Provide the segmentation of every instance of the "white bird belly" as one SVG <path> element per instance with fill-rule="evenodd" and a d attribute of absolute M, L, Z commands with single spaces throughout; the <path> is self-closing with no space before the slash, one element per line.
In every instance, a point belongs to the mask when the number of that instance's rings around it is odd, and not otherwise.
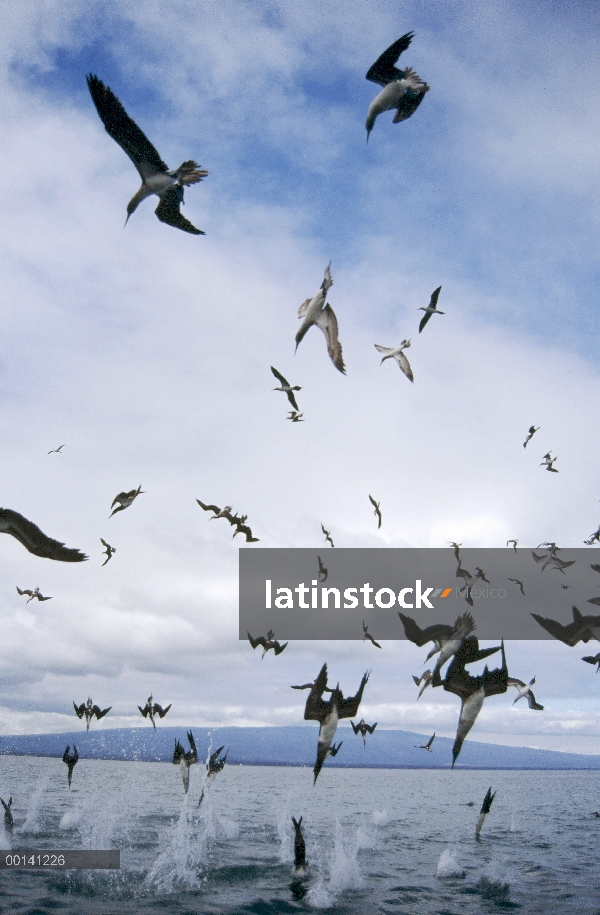
<path fill-rule="evenodd" d="M 369 107 L 367 117 L 376 116 L 385 111 L 397 108 L 406 91 L 407 83 L 403 80 L 395 80 L 385 86 L 382 91 L 378 94 Z"/>
<path fill-rule="evenodd" d="M 156 173 L 145 178 L 145 184 L 149 191 L 160 196 L 176 184 L 176 180 L 166 173 Z"/>
<path fill-rule="evenodd" d="M 338 710 L 334 706 L 334 708 L 327 718 L 322 722 L 320 730 L 318 742 L 328 747 L 331 745 L 337 729 L 339 719 Z"/>

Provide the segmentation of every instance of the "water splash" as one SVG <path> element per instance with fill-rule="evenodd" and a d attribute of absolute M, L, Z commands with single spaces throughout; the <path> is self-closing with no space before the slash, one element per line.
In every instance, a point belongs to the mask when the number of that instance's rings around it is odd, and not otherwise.
<path fill-rule="evenodd" d="M 159 891 L 166 893 L 176 892 L 179 887 L 191 889 L 199 889 L 203 880 L 201 868 L 206 856 L 207 840 L 215 835 L 215 820 L 212 810 L 207 807 L 200 819 L 194 817 L 195 805 L 191 805 L 188 793 L 184 798 L 180 815 L 167 831 L 162 842 L 163 848 L 144 880 L 147 887 L 155 886 Z"/>
<path fill-rule="evenodd" d="M 37 781 L 35 789 L 30 797 L 24 824 L 18 830 L 19 833 L 37 835 L 42 831 L 42 825 L 40 821 L 40 809 L 43 795 L 47 787 L 49 781 L 50 773 L 47 771 L 41 773 Z"/>
<path fill-rule="evenodd" d="M 457 858 L 457 849 L 450 847 L 446 847 L 442 852 L 438 861 L 436 872 L 437 878 L 450 878 L 452 877 L 465 878 L 466 874 L 465 870 L 459 865 Z"/>
<path fill-rule="evenodd" d="M 516 824 L 515 817 L 514 813 L 512 814 L 511 815 L 511 820 L 509 830 L 512 833 L 517 832 L 518 828 Z"/>
<path fill-rule="evenodd" d="M 277 811 L 276 821 L 279 844 L 278 858 L 281 863 L 288 863 L 294 860 L 292 834 L 292 821 L 287 802 L 278 806 Z"/>
<path fill-rule="evenodd" d="M 372 818 L 374 825 L 386 825 L 389 820 L 389 816 L 386 810 L 380 811 L 373 811 Z"/>
<path fill-rule="evenodd" d="M 61 818 L 59 825 L 60 828 L 66 830 L 72 829 L 80 825 L 84 812 L 82 807 L 78 807 L 66 811 Z"/>
<path fill-rule="evenodd" d="M 506 904 L 510 901 L 510 893 L 511 883 L 510 876 L 507 870 L 496 861 L 492 861 L 478 882 L 476 888 L 479 893 L 483 898 Z"/>
<path fill-rule="evenodd" d="M 363 882 L 360 873 L 357 860 L 359 845 L 358 830 L 352 835 L 344 835 L 340 822 L 336 818 L 335 832 L 332 851 L 328 864 L 329 872 L 328 882 L 321 876 L 309 891 L 308 896 L 309 903 L 316 908 L 327 908 L 332 906 L 337 896 L 346 890 L 361 887 Z"/>

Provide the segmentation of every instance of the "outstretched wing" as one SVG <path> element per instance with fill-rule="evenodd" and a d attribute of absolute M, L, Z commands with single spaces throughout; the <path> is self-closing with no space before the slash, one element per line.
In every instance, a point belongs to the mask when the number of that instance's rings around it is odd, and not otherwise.
<path fill-rule="evenodd" d="M 197 502 L 204 511 L 211 511 L 216 514 L 220 513 L 221 509 L 215 505 L 204 504 L 200 499 L 196 499 Z"/>
<path fill-rule="evenodd" d="M 164 709 L 158 704 L 154 702 L 153 713 L 158 714 L 161 719 L 167 714 L 170 709 L 172 704 L 170 704 Z"/>
<path fill-rule="evenodd" d="M 100 79 L 90 73 L 87 77 L 88 87 L 94 104 L 107 132 L 118 144 L 129 157 L 140 173 L 144 177 L 140 167 L 143 163 L 147 163 L 157 172 L 167 172 L 167 166 L 160 157 L 157 151 L 134 121 L 127 114 L 123 106 L 108 86 L 104 85 Z"/>
<path fill-rule="evenodd" d="M 187 737 L 190 744 L 192 757 L 193 761 L 197 761 L 197 751 L 195 741 L 191 730 L 187 732 Z"/>
<path fill-rule="evenodd" d="M 109 707 L 103 710 L 101 710 L 98 705 L 94 705 L 92 709 L 92 713 L 99 721 L 103 717 L 110 711 L 112 707 Z"/>
<path fill-rule="evenodd" d="M 410 364 L 407 358 L 403 352 L 399 352 L 394 357 L 398 364 L 401 370 L 409 380 L 409 381 L 414 382 L 414 378 Z"/>
<path fill-rule="evenodd" d="M 353 721 L 351 721 L 351 725 L 354 733 L 355 735 L 359 733 L 360 729 L 357 725 L 355 725 Z"/>
<path fill-rule="evenodd" d="M 276 640 L 274 640 L 272 644 L 274 651 L 275 655 L 279 655 L 286 647 L 288 645 L 288 641 L 282 645 Z"/>
<path fill-rule="evenodd" d="M 31 553 L 35 555 L 59 561 L 77 562 L 88 560 L 87 556 L 77 549 L 66 548 L 64 544 L 52 539 L 43 533 L 37 526 L 15 511 L 0 508 L 0 532 L 11 534 Z"/>
<path fill-rule="evenodd" d="M 368 681 L 370 672 L 368 670 L 363 676 L 359 689 L 355 696 L 344 699 L 344 698 L 337 702 L 339 718 L 351 718 L 356 716 L 362 697 L 365 686 Z"/>
<path fill-rule="evenodd" d="M 147 703 L 146 706 L 143 708 L 138 705 L 138 708 L 142 715 L 146 718 L 148 715 L 150 711 L 150 707 Z"/>
<path fill-rule="evenodd" d="M 266 639 L 264 636 L 258 637 L 254 639 L 247 631 L 248 638 L 251 645 L 254 650 L 259 645 L 266 649 Z"/>
<path fill-rule="evenodd" d="M 85 702 L 78 706 L 77 706 L 74 701 L 73 704 L 75 712 L 79 719 L 83 717 L 86 705 Z"/>
<path fill-rule="evenodd" d="M 328 353 L 334 365 L 340 372 L 345 374 L 345 368 L 342 356 L 342 348 L 338 338 L 338 326 L 336 317 L 330 305 L 328 303 L 318 315 L 315 322 L 321 329 L 326 337 Z"/>
<path fill-rule="evenodd" d="M 573 648 L 582 638 L 582 627 L 580 623 L 576 621 L 565 626 L 556 621 L 549 618 L 544 618 L 537 614 L 531 613 L 532 617 L 547 631 L 554 637 Z M 586 637 L 583 641 L 589 641 Z"/>
<path fill-rule="evenodd" d="M 370 734 L 372 734 L 377 726 L 377 722 L 376 722 L 372 725 L 365 724 L 365 726 L 367 730 Z"/>
<path fill-rule="evenodd" d="M 327 665 L 325 662 L 315 681 L 311 686 L 310 692 L 306 702 L 304 717 L 305 720 L 314 720 L 321 721 L 330 704 L 322 700 L 322 695 L 327 687 Z"/>
<path fill-rule="evenodd" d="M 180 207 L 183 201 L 183 188 L 175 185 L 162 195 L 159 203 L 155 211 L 156 216 L 162 222 L 194 235 L 206 234 L 201 230 L 197 229 L 190 221 L 186 219 L 180 211 Z"/>
<path fill-rule="evenodd" d="M 271 370 L 276 379 L 280 381 L 282 385 L 287 386 L 289 384 L 287 380 L 272 366 L 271 365 Z"/>
<path fill-rule="evenodd" d="M 403 72 L 396 68 L 395 65 L 399 57 L 410 45 L 414 32 L 409 32 L 393 43 L 376 61 L 370 68 L 366 75 L 366 79 L 384 86 L 390 82 L 403 76 Z"/>

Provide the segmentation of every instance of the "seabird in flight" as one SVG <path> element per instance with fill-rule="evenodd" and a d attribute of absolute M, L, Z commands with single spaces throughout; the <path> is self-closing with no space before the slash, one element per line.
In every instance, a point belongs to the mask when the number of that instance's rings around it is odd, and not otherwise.
<path fill-rule="evenodd" d="M 323 564 L 320 556 L 318 556 L 319 570 L 319 580 L 322 584 L 327 580 L 328 574 L 328 570 Z"/>
<path fill-rule="evenodd" d="M 0 800 L 5 810 L 4 817 L 5 829 L 8 833 L 13 831 L 14 822 L 11 809 L 13 801 L 12 796 L 9 799 L 8 804 L 0 796 Z"/>
<path fill-rule="evenodd" d="M 360 733 L 362 737 L 364 746 L 366 747 L 366 733 L 372 734 L 377 726 L 377 721 L 373 725 L 369 725 L 365 723 L 364 718 L 362 718 L 360 722 L 355 725 L 353 721 L 350 721 L 355 735 Z"/>
<path fill-rule="evenodd" d="M 9 509 L 0 508 L 0 532 L 10 534 L 22 543 L 29 552 L 38 556 L 59 561 L 72 562 L 81 562 L 89 558 L 79 550 L 67 548 L 61 543 L 48 537 L 34 524 L 18 513 Z"/>
<path fill-rule="evenodd" d="M 306 860 L 305 843 L 301 827 L 303 817 L 301 816 L 298 822 L 292 815 L 292 819 L 295 831 L 294 846 L 294 860 L 295 876 L 299 877 L 305 875 L 308 864 Z"/>
<path fill-rule="evenodd" d="M 517 552 L 517 547 L 518 541 L 515 539 L 511 539 L 506 542 L 506 544 L 507 548 L 510 544 L 513 544 L 514 551 Z"/>
<path fill-rule="evenodd" d="M 382 515 L 380 509 L 380 502 L 376 502 L 374 498 L 369 494 L 369 499 L 374 507 L 374 513 L 378 519 L 378 529 L 382 528 L 381 527 L 382 521 Z"/>
<path fill-rule="evenodd" d="M 280 642 L 274 639 L 274 632 L 270 629 L 268 632 L 266 637 L 261 636 L 256 638 L 252 637 L 249 632 L 247 633 L 249 641 L 253 649 L 254 649 L 260 645 L 264 648 L 261 660 L 263 659 L 268 650 L 273 649 L 275 655 L 279 655 L 285 648 L 288 644 L 288 641 L 281 646 Z"/>
<path fill-rule="evenodd" d="M 443 685 L 444 689 L 459 696 L 461 700 L 461 708 L 456 737 L 452 751 L 453 760 L 452 765 L 453 769 L 465 739 L 474 724 L 486 697 L 507 692 L 508 683 L 508 670 L 506 664 L 503 640 L 500 647 L 479 650 L 478 638 L 469 635 L 455 654 L 443 681 L 438 673 L 432 677 L 432 687 Z M 465 669 L 465 665 L 482 659 L 499 650 L 502 652 L 502 667 L 490 671 L 486 666 L 482 675 L 473 677 Z"/>
<path fill-rule="evenodd" d="M 486 815 L 489 813 L 494 797 L 497 792 L 492 793 L 491 786 L 485 795 L 476 826 L 475 834 L 478 838 Z"/>
<path fill-rule="evenodd" d="M 88 698 L 87 702 L 83 703 L 79 707 L 73 702 L 75 712 L 79 719 L 82 719 L 85 715 L 86 725 L 86 730 L 89 730 L 91 719 L 95 716 L 99 720 L 103 717 L 110 711 L 112 707 L 101 710 L 98 705 L 93 704 L 91 698 Z"/>
<path fill-rule="evenodd" d="M 185 793 L 187 794 L 189 789 L 190 774 L 189 770 L 191 765 L 197 762 L 198 756 L 193 734 L 190 729 L 187 733 L 187 737 L 191 749 L 186 752 L 183 747 L 180 741 L 176 739 L 172 763 L 175 765 L 179 765 L 180 767 Z"/>
<path fill-rule="evenodd" d="M 429 651 L 426 660 L 428 660 L 447 646 L 453 647 L 452 643 L 456 640 L 460 642 L 475 629 L 475 623 L 469 611 L 456 618 L 454 625 L 442 624 L 434 624 L 422 630 L 413 619 L 399 612 L 398 614 L 403 624 L 406 637 L 420 648 L 432 640 L 434 647 Z M 419 686 L 419 681 L 427 676 L 426 671 L 418 681 L 413 677 Z M 455 652 L 451 651 L 451 654 L 447 654 L 446 660 Z"/>
<path fill-rule="evenodd" d="M 68 786 L 70 790 L 72 780 L 73 770 L 79 758 L 77 749 L 75 745 L 73 747 L 73 754 L 69 754 L 70 748 L 68 744 L 63 755 L 63 762 L 68 766 Z"/>
<path fill-rule="evenodd" d="M 363 620 L 363 641 L 367 639 L 377 648 L 382 648 L 382 646 L 375 640 L 373 636 L 368 632 L 368 627 Z"/>
<path fill-rule="evenodd" d="M 204 511 L 213 511 L 213 516 L 208 520 L 215 520 L 221 518 L 226 518 L 231 524 L 235 523 L 231 514 L 232 506 L 227 505 L 222 509 L 215 505 L 205 504 L 200 500 L 196 499 L 197 502 Z"/>
<path fill-rule="evenodd" d="M 467 612 L 461 616 L 457 617 L 449 637 L 440 639 L 440 651 L 432 675 L 432 680 L 438 676 L 441 669 L 448 660 L 455 655 L 465 640 L 475 629 L 475 623 L 470 613 Z"/>
<path fill-rule="evenodd" d="M 460 561 L 456 572 L 456 577 L 461 577 L 464 582 L 464 586 L 460 589 L 460 593 L 465 592 L 465 599 L 470 606 L 473 606 L 473 602 L 471 594 L 471 589 L 479 579 L 486 580 L 484 573 L 477 566 L 476 570 L 477 574 L 475 575 L 462 568 Z"/>
<path fill-rule="evenodd" d="M 259 538 L 254 537 L 251 530 L 249 526 L 243 523 L 247 516 L 242 516 L 242 518 L 237 520 L 236 525 L 236 530 L 234 531 L 233 538 L 238 534 L 244 534 L 246 538 L 246 542 L 258 542 Z"/>
<path fill-rule="evenodd" d="M 556 621 L 534 613 L 530 614 L 544 629 L 557 639 L 572 647 L 580 641 L 586 643 L 592 639 L 600 641 L 600 616 L 583 616 L 574 604 L 572 608 L 573 622 L 564 626 Z"/>
<path fill-rule="evenodd" d="M 293 392 L 302 390 L 300 386 L 290 386 L 289 382 L 271 365 L 271 370 L 276 379 L 280 381 L 281 385 L 272 390 L 284 392 L 287 396 L 289 401 L 295 412 L 299 409 Z"/>
<path fill-rule="evenodd" d="M 325 537 L 326 541 L 330 543 L 332 548 L 335 546 L 333 542 L 331 537 L 330 532 L 325 529 L 322 523 L 321 524 L 322 530 Z"/>
<path fill-rule="evenodd" d="M 428 308 L 422 307 L 416 310 L 423 310 L 425 313 L 419 324 L 419 333 L 421 333 L 433 314 L 438 314 L 442 315 L 446 313 L 437 310 L 437 304 L 440 292 L 442 287 L 440 285 L 432 294 Z"/>
<path fill-rule="evenodd" d="M 366 120 L 367 142 L 378 115 L 387 110 L 397 110 L 392 123 L 404 121 L 412 115 L 420 104 L 429 87 L 410 67 L 400 71 L 395 65 L 400 55 L 409 47 L 414 33 L 410 31 L 393 43 L 376 61 L 367 72 L 366 79 L 384 87 L 370 104 Z"/>
<path fill-rule="evenodd" d="M 526 698 L 530 709 L 535 710 L 543 710 L 544 707 L 536 702 L 534 694 L 531 690 L 531 686 L 535 683 L 535 677 L 527 684 L 520 680 L 509 676 L 508 679 L 508 687 L 513 686 L 517 689 L 519 694 L 514 701 L 513 705 L 522 698 Z"/>
<path fill-rule="evenodd" d="M 105 566 L 112 557 L 112 555 L 116 552 L 116 548 L 114 548 L 101 538 L 100 537 L 102 545 L 106 548 L 103 552 L 107 557 L 105 561 L 103 562 L 102 566 Z"/>
<path fill-rule="evenodd" d="M 41 594 L 39 587 L 36 587 L 33 591 L 29 589 L 25 589 L 21 590 L 18 586 L 15 587 L 20 595 L 29 595 L 27 603 L 29 603 L 32 599 L 37 598 L 38 601 L 45 601 L 53 598 L 50 597 L 46 597 Z"/>
<path fill-rule="evenodd" d="M 560 572 L 564 574 L 564 569 L 569 567 L 574 564 L 577 560 L 566 561 L 559 558 L 554 552 L 550 552 L 545 556 L 541 556 L 532 551 L 532 555 L 536 563 L 543 563 L 541 571 L 542 572 L 548 567 L 559 570 Z"/>
<path fill-rule="evenodd" d="M 600 668 L 600 651 L 594 656 L 586 656 L 582 657 L 582 660 L 588 663 L 597 665 L 596 674 Z"/>
<path fill-rule="evenodd" d="M 450 542 L 450 546 L 454 548 L 454 552 L 455 556 L 456 559 L 460 566 L 461 559 L 460 552 L 460 548 L 462 545 L 455 542 Z"/>
<path fill-rule="evenodd" d="M 327 664 L 324 664 L 312 687 L 306 702 L 304 720 L 317 720 L 320 724 L 316 761 L 313 771 L 315 784 L 327 755 L 335 756 L 339 750 L 343 741 L 336 746 L 332 742 L 336 732 L 339 719 L 356 717 L 365 686 L 369 678 L 369 672 L 365 673 L 355 697 L 344 698 L 338 684 L 334 690 L 327 690 Z M 322 697 L 326 690 L 330 692 L 330 698 L 326 702 Z"/>
<path fill-rule="evenodd" d="M 600 542 L 600 526 L 599 526 L 595 533 L 592 534 L 589 539 L 583 541 L 587 545 L 592 545 L 596 541 Z"/>
<path fill-rule="evenodd" d="M 540 427 L 536 427 L 533 425 L 529 428 L 525 442 L 523 444 L 523 448 L 527 448 L 526 447 L 528 443 L 536 432 L 538 431 Z"/>
<path fill-rule="evenodd" d="M 403 351 L 404 349 L 409 348 L 411 344 L 411 340 L 403 340 L 399 347 L 394 348 L 390 348 L 375 344 L 375 348 L 381 353 L 385 353 L 381 361 L 380 366 L 386 359 L 391 358 L 395 359 L 401 370 L 410 381 L 414 382 L 412 370 L 408 360 Z"/>
<path fill-rule="evenodd" d="M 147 700 L 146 704 L 143 708 L 138 706 L 139 710 L 144 717 L 149 717 L 155 731 L 156 727 L 154 717 L 156 714 L 161 719 L 167 714 L 171 707 L 172 703 L 164 709 L 157 703 L 153 702 L 153 698 L 151 694 Z"/>
<path fill-rule="evenodd" d="M 326 269 L 324 279 L 319 290 L 312 299 L 308 299 L 299 307 L 298 316 L 304 320 L 295 338 L 297 351 L 298 346 L 312 325 L 316 324 L 324 333 L 327 343 L 328 353 L 334 365 L 340 372 L 345 373 L 345 368 L 342 356 L 342 348 L 338 338 L 338 326 L 336 317 L 330 305 L 325 304 L 327 293 L 333 283 L 329 264 Z"/>
<path fill-rule="evenodd" d="M 415 748 L 423 749 L 429 751 L 427 752 L 432 752 L 432 745 L 435 738 L 435 731 L 434 733 L 429 740 L 425 745 L 418 745 L 420 746 L 415 745 Z"/>
<path fill-rule="evenodd" d="M 197 235 L 206 234 L 198 229 L 181 214 L 180 208 L 184 201 L 184 187 L 200 182 L 209 173 L 192 160 L 186 160 L 178 169 L 170 170 L 160 157 L 157 151 L 137 125 L 127 114 L 117 96 L 94 75 L 88 74 L 87 79 L 88 87 L 97 111 L 108 133 L 129 157 L 137 169 L 142 180 L 142 186 L 127 205 L 127 220 L 145 198 L 154 194 L 161 198 L 155 212 L 159 220 L 191 234 Z"/>
<path fill-rule="evenodd" d="M 557 459 L 557 457 L 552 458 L 550 452 L 543 456 L 543 460 L 539 466 L 545 466 L 547 471 L 552 472 L 558 473 L 559 471 L 552 466 Z"/>
<path fill-rule="evenodd" d="M 508 580 L 514 583 L 518 584 L 518 585 L 523 596 L 525 596 L 524 587 L 524 583 L 520 580 L 519 580 L 512 578 L 508 578 Z"/>
<path fill-rule="evenodd" d="M 432 672 L 428 669 L 419 677 L 412 675 L 414 681 L 418 688 L 423 681 L 423 685 L 420 690 L 417 698 L 417 702 L 424 691 L 431 682 L 432 676 Z"/>
<path fill-rule="evenodd" d="M 64 444 L 63 444 L 56 449 L 54 449 L 50 450 L 47 454 L 56 453 L 62 453 L 62 449 L 64 446 Z"/>
<path fill-rule="evenodd" d="M 304 421 L 302 417 L 303 417 L 303 413 L 300 413 L 296 411 L 290 411 L 288 414 L 287 419 L 295 423 Z"/>
<path fill-rule="evenodd" d="M 219 759 L 220 754 L 224 748 L 224 744 L 210 755 L 207 765 L 207 778 L 210 779 L 223 770 L 226 764 L 228 753 L 228 749 L 223 757 Z"/>
<path fill-rule="evenodd" d="M 120 507 L 114 508 L 109 518 L 118 512 L 124 510 L 130 506 L 138 495 L 144 493 L 141 489 L 141 483 L 137 490 L 132 490 L 128 492 L 122 492 L 117 495 L 111 505 L 112 509 L 118 502 Z"/>

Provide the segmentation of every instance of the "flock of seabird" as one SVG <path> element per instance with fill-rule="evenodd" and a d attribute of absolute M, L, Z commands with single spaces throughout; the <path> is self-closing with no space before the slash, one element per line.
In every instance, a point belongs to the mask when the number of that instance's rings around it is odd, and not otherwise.
<path fill-rule="evenodd" d="M 421 696 L 426 687 L 441 688 L 460 697 L 461 707 L 451 763 L 454 767 L 463 743 L 488 696 L 505 693 L 510 685 L 519 692 L 513 704 L 525 697 L 530 709 L 543 710 L 532 693 L 535 677 L 527 683 L 509 676 L 503 641 L 498 647 L 482 649 L 473 633 L 476 624 L 468 611 L 457 618 L 453 626 L 437 624 L 421 629 L 414 620 L 400 613 L 406 637 L 419 647 L 433 642 L 426 661 L 439 654 L 433 669 L 413 678 Z M 160 221 L 193 235 L 205 234 L 181 214 L 185 188 L 198 183 L 209 174 L 191 159 L 170 170 L 138 125 L 129 117 L 118 98 L 96 75 L 88 74 L 87 83 L 95 108 L 106 130 L 132 161 L 143 183 L 127 205 L 127 222 L 142 201 L 155 194 L 159 199 L 155 212 Z M 395 67 L 400 55 L 409 48 L 413 35 L 410 31 L 392 44 L 369 69 L 365 77 L 383 88 L 369 106 L 366 120 L 367 142 L 379 114 L 394 109 L 394 124 L 412 116 L 430 88 L 410 67 L 402 70 Z M 370 672 L 364 674 L 355 696 L 345 698 L 338 684 L 329 688 L 326 662 L 313 682 L 291 688 L 309 691 L 303 718 L 320 722 L 313 785 L 327 757 L 336 755 L 344 742 L 334 743 L 339 720 L 356 717 Z M 318 291 L 301 305 L 297 316 L 303 320 L 295 337 L 296 349 L 314 324 L 323 332 L 331 362 L 343 374 L 345 370 L 336 315 L 327 299 L 333 280 L 329 263 Z M 86 561 L 87 555 L 45 535 L 40 528 L 14 510 L 0 508 L 0 531 L 16 538 L 34 555 L 65 562 Z M 600 617 L 584 616 L 573 606 L 573 622 L 566 625 L 532 614 L 545 630 L 568 645 L 600 638 Z M 232 506 L 221 507 L 196 500 L 201 509 L 214 512 L 210 520 L 224 519 L 251 543 L 259 542 L 246 523 L 247 516 L 233 514 Z M 187 734 L 190 749 L 186 751 L 180 741 L 176 741 L 172 763 L 180 767 L 185 793 L 189 791 L 189 769 L 199 758 L 191 729 Z M 406 338 L 396 348 L 374 344 L 382 356 L 381 363 L 393 358 L 410 382 L 415 380 L 405 351 L 412 345 Z M 286 419 L 295 423 L 304 421 L 294 394 L 302 388 L 292 384 L 272 365 L 271 370 L 280 385 L 274 389 L 285 394 L 291 407 Z M 478 580 L 488 581 L 484 571 L 477 566 L 473 575 L 461 566 L 460 544 L 452 542 L 458 566 L 456 576 L 463 579 L 465 600 L 472 606 L 471 589 Z M 307 865 L 301 818 L 292 818 L 295 832 L 294 859 L 296 877 L 304 877 Z M 561 572 L 574 563 L 558 558 L 556 544 L 540 544 L 548 548 L 545 554 L 532 553 L 536 563 Z M 100 721 L 112 708 L 102 709 L 89 698 L 79 706 L 73 702 L 76 715 L 89 726 L 94 717 Z M 271 648 L 276 656 L 283 652 L 288 643 L 280 644 L 270 629 L 266 636 L 247 636 L 252 648 L 263 647 L 262 659 Z M 466 666 L 501 651 L 502 666 L 473 677 Z M 139 488 L 117 494 L 112 503 L 110 517 L 130 507 L 143 490 Z M 162 719 L 172 706 L 162 707 L 150 695 L 140 713 L 156 727 L 155 717 Z M 445 314 L 437 308 L 442 286 L 436 287 L 419 324 L 419 335 L 433 316 Z M 207 759 L 207 781 L 224 768 L 228 754 L 221 758 L 222 746 Z M 67 746 L 63 758 L 68 770 L 69 788 L 79 755 L 76 747 Z M 351 724 L 355 735 L 361 735 L 366 748 L 366 733 L 372 735 L 378 723 L 370 725 L 363 720 Z M 476 827 L 477 837 L 495 796 L 489 788 L 485 797 Z M 40 601 L 52 599 L 35 590 L 16 588 L 19 594 Z M 541 466 L 556 474 L 555 458 L 549 450 L 543 457 Z M 11 797 L 7 804 L 2 798 L 7 829 L 12 829 Z M 101 537 L 106 565 L 117 550 Z M 380 529 L 382 524 L 381 504 L 368 494 Z M 522 448 L 526 447 L 540 427 L 531 424 Z M 324 582 L 329 574 L 319 555 L 319 581 Z M 363 638 L 381 648 L 363 622 Z M 600 668 L 600 653 L 582 659 Z M 427 742 L 417 748 L 432 752 L 435 732 Z M 325 540 L 334 548 L 331 533 L 321 524 Z M 600 542 L 600 526 L 586 543 Z M 509 578 L 525 596 L 523 581 Z M 48 452 L 61 454 L 64 444 Z M 517 552 L 517 539 L 507 541 Z M 600 597 L 589 601 L 600 605 Z M 444 677 L 441 669 L 449 663 Z"/>

